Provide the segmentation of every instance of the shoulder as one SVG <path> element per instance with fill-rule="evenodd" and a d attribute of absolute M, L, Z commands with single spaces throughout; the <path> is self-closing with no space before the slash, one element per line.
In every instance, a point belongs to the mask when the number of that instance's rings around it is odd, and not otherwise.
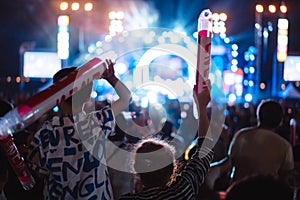
<path fill-rule="evenodd" d="M 284 146 L 286 147 L 284 148 L 292 148 L 292 147 L 291 143 L 287 141 L 284 137 L 280 136 L 279 134 L 274 132 L 273 135 L 274 133 L 274 138 L 280 143 Z"/>
<path fill-rule="evenodd" d="M 231 143 L 235 143 L 243 138 L 248 137 L 252 134 L 257 132 L 260 130 L 255 126 L 253 127 L 249 127 L 243 128 L 237 131 L 234 135 L 232 139 Z"/>
<path fill-rule="evenodd" d="M 241 135 L 254 132 L 258 131 L 258 128 L 255 126 L 251 127 L 249 127 L 243 128 L 239 130 L 235 133 L 236 137 Z"/>

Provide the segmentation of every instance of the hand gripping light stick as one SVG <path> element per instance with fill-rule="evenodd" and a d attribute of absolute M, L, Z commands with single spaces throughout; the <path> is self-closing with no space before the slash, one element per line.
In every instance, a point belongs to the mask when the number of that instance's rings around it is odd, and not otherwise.
<path fill-rule="evenodd" d="M 91 60 L 72 72 L 67 76 L 51 86 L 29 98 L 27 101 L 9 112 L 0 120 L 0 137 L 15 133 L 18 130 L 22 129 L 26 127 L 32 123 L 55 106 L 66 99 L 71 96 L 83 87 L 90 83 L 95 79 L 99 79 L 107 68 L 108 64 L 107 60 L 103 61 L 98 58 L 93 58 Z"/>
<path fill-rule="evenodd" d="M 208 9 L 204 9 L 199 16 L 198 21 L 198 41 L 197 62 L 196 81 L 196 85 L 195 92 L 198 93 L 201 91 L 203 85 L 207 84 L 210 66 L 211 54 L 211 49 L 212 33 L 211 31 L 212 27 L 211 20 L 212 14 L 210 10 Z"/>

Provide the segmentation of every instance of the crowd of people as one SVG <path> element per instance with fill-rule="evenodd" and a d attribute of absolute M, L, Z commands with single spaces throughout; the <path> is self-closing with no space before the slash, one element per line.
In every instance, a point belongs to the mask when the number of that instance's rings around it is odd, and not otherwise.
<path fill-rule="evenodd" d="M 210 91 L 211 87 L 205 83 L 202 87 L 203 91 L 193 96 L 197 106 L 198 115 L 185 118 L 188 123 L 196 122 L 195 133 L 178 133 L 177 125 L 167 120 L 157 126 L 152 124 L 144 111 L 137 109 L 132 113 L 131 92 L 114 73 L 114 65 L 111 61 L 108 67 L 102 76 L 115 90 L 119 98 L 115 101 L 110 101 L 91 103 L 89 97 L 93 85 L 90 84 L 67 99 L 58 104 L 59 111 L 55 113 L 50 111 L 41 118 L 20 132 L 13 134 L 14 140 L 19 150 L 36 181 L 36 185 L 32 189 L 27 191 L 23 189 L 7 160 L 5 152 L 0 149 L 0 190 L 1 194 L 0 199 L 90 199 L 201 199 L 213 200 L 224 199 L 228 200 L 243 199 L 273 199 L 284 200 L 300 198 L 300 175 L 299 128 L 296 129 L 296 143 L 291 142 L 289 121 L 292 117 L 300 124 L 297 110 L 286 106 L 285 102 L 272 99 L 264 99 L 256 106 L 245 108 L 241 106 L 228 106 L 225 113 L 225 119 L 221 136 L 210 127 L 210 118 L 208 106 L 211 100 Z M 53 80 L 54 84 L 59 84 L 60 80 L 76 70 L 76 66 L 62 69 L 54 75 Z M 2 117 L 14 106 L 3 98 L 0 103 L 0 113 Z M 124 116 L 124 112 L 131 113 L 129 122 Z M 190 128 L 191 132 L 195 129 Z"/>

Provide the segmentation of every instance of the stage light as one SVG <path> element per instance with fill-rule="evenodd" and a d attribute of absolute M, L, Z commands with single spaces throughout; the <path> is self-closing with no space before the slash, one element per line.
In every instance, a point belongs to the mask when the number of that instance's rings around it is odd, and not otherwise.
<path fill-rule="evenodd" d="M 230 95 L 229 93 L 228 100 L 231 102 L 235 102 L 236 100 L 236 95 L 231 93 Z"/>
<path fill-rule="evenodd" d="M 270 13 L 275 13 L 276 11 L 276 6 L 272 4 L 268 6 L 268 9 Z"/>
<path fill-rule="evenodd" d="M 225 32 L 224 33 L 220 33 L 220 36 L 224 41 L 226 37 L 226 32 L 225 34 L 226 30 L 226 28 L 224 27 L 225 28 Z"/>
<path fill-rule="evenodd" d="M 213 33 L 217 33 L 216 34 L 220 32 L 220 28 L 218 26 L 214 26 L 212 29 Z"/>
<path fill-rule="evenodd" d="M 287 7 L 283 1 L 280 6 L 280 10 L 283 14 L 287 13 Z"/>
<path fill-rule="evenodd" d="M 277 59 L 279 62 L 283 62 L 285 61 L 287 57 L 288 45 L 288 19 L 283 18 L 279 18 L 278 21 L 278 25 L 277 42 Z"/>
<path fill-rule="evenodd" d="M 194 32 L 193 35 L 193 36 L 196 40 L 198 37 L 198 32 Z"/>
<path fill-rule="evenodd" d="M 62 15 L 58 16 L 57 24 L 58 24 L 57 43 L 57 52 L 60 59 L 68 59 L 69 55 L 69 22 L 70 20 L 68 15 Z"/>
<path fill-rule="evenodd" d="M 68 9 L 68 3 L 66 2 L 61 2 L 60 5 L 60 10 L 64 11 Z"/>
<path fill-rule="evenodd" d="M 112 11 L 108 13 L 108 17 L 110 21 L 109 32 L 109 33 L 111 36 L 115 36 L 118 32 L 119 33 L 123 32 L 124 28 L 123 25 L 124 13 L 123 11 Z"/>
<path fill-rule="evenodd" d="M 236 51 L 232 51 L 231 53 L 234 58 L 238 56 L 238 52 Z"/>
<path fill-rule="evenodd" d="M 253 95 L 249 93 L 245 95 L 245 101 L 249 102 L 252 101 L 253 97 L 251 96 Z"/>
<path fill-rule="evenodd" d="M 116 63 L 115 66 L 115 70 L 117 75 L 121 75 L 125 74 L 125 73 L 127 70 L 127 65 L 123 63 Z"/>
<path fill-rule="evenodd" d="M 227 15 L 224 13 L 220 13 L 219 18 L 220 16 L 220 20 L 225 22 L 227 19 Z"/>
<path fill-rule="evenodd" d="M 212 16 L 212 20 L 215 21 L 219 21 L 220 19 L 220 17 L 218 13 L 213 13 Z"/>
<path fill-rule="evenodd" d="M 252 66 L 249 68 L 249 72 L 252 74 L 255 72 L 255 68 Z"/>
<path fill-rule="evenodd" d="M 249 106 L 249 102 L 248 104 L 247 102 L 243 104 L 244 106 L 244 108 L 249 108 L 250 104 Z"/>
<path fill-rule="evenodd" d="M 226 30 L 225 24 L 223 27 L 222 25 L 219 29 L 219 30 L 221 34 L 225 33 L 227 29 Z"/>
<path fill-rule="evenodd" d="M 248 84 L 250 86 L 248 87 L 253 87 L 254 85 L 254 83 L 251 79 Z"/>
<path fill-rule="evenodd" d="M 244 60 L 248 62 L 250 59 L 250 55 L 249 51 L 245 51 L 247 52 L 244 52 Z"/>
<path fill-rule="evenodd" d="M 266 86 L 265 87 L 265 83 L 260 83 L 260 89 L 264 90 Z"/>
<path fill-rule="evenodd" d="M 80 6 L 81 5 L 77 2 L 73 2 L 71 5 L 71 9 L 74 11 L 75 11 L 79 10 Z"/>
<path fill-rule="evenodd" d="M 15 83 L 20 83 L 21 81 L 21 77 L 19 76 L 17 76 L 15 80 L 17 82 Z"/>
<path fill-rule="evenodd" d="M 111 20 L 116 19 L 116 15 L 117 15 L 115 11 L 110 11 L 108 14 L 109 19 Z"/>
<path fill-rule="evenodd" d="M 93 8 L 93 4 L 91 3 L 85 3 L 84 8 L 85 11 L 91 11 Z"/>
<path fill-rule="evenodd" d="M 11 76 L 7 76 L 6 81 L 6 82 L 10 83 L 12 81 L 12 77 Z"/>
<path fill-rule="evenodd" d="M 260 4 L 257 4 L 256 7 L 256 12 L 261 13 L 264 11 L 264 7 Z"/>
<path fill-rule="evenodd" d="M 95 51 L 96 49 L 96 45 L 94 44 L 92 44 L 88 46 L 88 52 L 91 53 Z"/>
<path fill-rule="evenodd" d="M 254 61 L 255 59 L 255 55 L 254 54 L 250 54 L 249 58 L 250 58 L 251 61 Z"/>
<path fill-rule="evenodd" d="M 238 60 L 236 59 L 232 59 L 231 63 L 233 63 L 231 64 L 237 66 L 238 64 Z"/>
<path fill-rule="evenodd" d="M 224 42 L 227 44 L 231 43 L 230 42 L 230 40 L 227 36 L 225 39 L 224 37 Z"/>
<path fill-rule="evenodd" d="M 238 49 L 238 45 L 237 44 L 233 44 L 232 46 L 232 50 L 233 50 L 237 51 Z"/>
<path fill-rule="evenodd" d="M 233 65 L 232 64 L 231 69 L 232 72 L 236 72 L 238 69 L 239 68 L 235 65 Z"/>

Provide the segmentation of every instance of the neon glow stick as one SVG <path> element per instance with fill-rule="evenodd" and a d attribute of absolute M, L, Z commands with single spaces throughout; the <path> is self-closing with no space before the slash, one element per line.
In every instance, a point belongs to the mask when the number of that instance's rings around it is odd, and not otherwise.
<path fill-rule="evenodd" d="M 296 122 L 295 118 L 291 118 L 293 119 L 290 119 L 290 142 L 293 148 L 296 144 Z"/>
<path fill-rule="evenodd" d="M 194 92 L 198 93 L 201 91 L 203 84 L 207 84 L 209 71 L 210 68 L 211 52 L 212 30 L 211 32 L 212 27 L 211 20 L 212 14 L 210 10 L 208 9 L 204 9 L 199 16 L 198 21 L 198 42 L 197 61 L 196 82 L 196 91 Z"/>
<path fill-rule="evenodd" d="M 99 79 L 108 66 L 108 62 L 102 60 L 98 58 L 93 58 L 88 62 L 83 65 L 72 72 L 67 76 L 44 90 L 36 94 L 30 98 L 24 103 L 7 113 L 0 121 L 0 137 L 15 133 L 18 130 L 22 129 L 26 127 L 32 123 L 55 106 L 69 97 L 85 86 L 90 83 L 95 79 Z"/>

